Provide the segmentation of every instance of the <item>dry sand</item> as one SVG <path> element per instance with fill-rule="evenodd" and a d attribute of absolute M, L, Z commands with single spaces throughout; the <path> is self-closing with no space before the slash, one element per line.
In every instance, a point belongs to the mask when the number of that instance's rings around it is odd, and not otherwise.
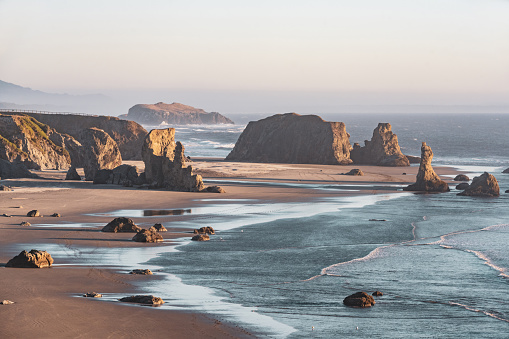
<path fill-rule="evenodd" d="M 14 192 L 0 192 L 0 215 L 5 213 L 13 217 L 0 217 L 0 266 L 19 253 L 20 244 L 25 244 L 27 250 L 34 248 L 42 250 L 37 244 L 55 243 L 76 251 L 76 255 L 59 262 L 70 266 L 56 266 L 50 269 L 20 269 L 0 267 L 0 300 L 14 300 L 14 305 L 0 305 L 0 338 L 106 338 L 110 337 L 199 338 L 251 337 L 256 336 L 228 321 L 202 314 L 164 310 L 148 307 L 131 307 L 113 302 L 103 302 L 75 296 L 86 292 L 115 293 L 129 295 L 137 293 L 134 283 L 148 279 L 157 279 L 157 276 L 135 276 L 108 269 L 89 266 L 72 266 L 80 261 L 80 246 L 96 248 L 115 247 L 168 246 L 168 242 L 155 244 L 139 244 L 131 241 L 133 234 L 100 233 L 100 228 L 20 227 L 22 221 L 40 224 L 65 223 L 99 223 L 103 226 L 114 218 L 110 216 L 92 216 L 87 214 L 108 212 L 121 209 L 168 209 L 191 208 L 197 204 L 196 199 L 254 199 L 283 202 L 307 201 L 317 197 L 356 194 L 370 194 L 396 190 L 383 186 L 414 183 L 418 167 L 394 167 L 273 164 L 235 163 L 209 159 L 193 159 L 193 166 L 211 185 L 218 184 L 227 190 L 226 194 L 152 191 L 109 185 L 94 185 L 90 182 L 66 182 L 64 171 L 49 171 L 39 172 L 45 179 L 2 180 L 2 184 L 13 186 Z M 277 186 L 272 183 L 311 183 L 337 185 L 362 185 L 375 184 L 376 187 L 361 188 L 359 193 L 302 188 L 297 185 Z M 162 234 L 166 240 L 190 235 L 187 230 L 170 229 Z M 159 217 L 138 219 L 133 218 L 138 225 L 145 228 L 164 220 Z M 361 177 L 342 175 L 353 168 L 360 168 L 366 175 Z M 39 210 L 45 217 L 39 218 L 27 218 L 26 213 L 33 209 Z M 449 168 L 434 168 L 440 176 L 457 174 Z M 62 218 L 48 217 L 55 212 L 60 213 Z M 129 162 L 142 167 L 142 162 Z"/>

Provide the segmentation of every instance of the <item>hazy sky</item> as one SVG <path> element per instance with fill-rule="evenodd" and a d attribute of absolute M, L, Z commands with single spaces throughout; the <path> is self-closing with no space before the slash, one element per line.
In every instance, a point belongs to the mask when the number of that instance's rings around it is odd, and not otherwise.
<path fill-rule="evenodd" d="M 214 0 L 157 1 L 99 0 L 74 1 L 64 0 L 0 0 L 0 80 L 46 91 L 80 93 L 99 92 L 108 94 L 128 90 L 132 93 L 160 93 L 161 101 L 178 101 L 183 96 L 192 101 L 194 92 L 202 106 L 218 92 L 220 98 L 228 98 L 228 93 L 264 100 L 284 109 L 284 100 L 292 101 L 290 93 L 301 93 L 302 107 L 323 96 L 330 105 L 371 104 L 509 104 L 509 0 L 269 0 Z M 208 110 L 221 110 L 214 101 L 214 107 L 202 107 Z M 307 92 L 311 102 L 304 103 Z M 278 102 L 278 92 L 283 93 Z"/>

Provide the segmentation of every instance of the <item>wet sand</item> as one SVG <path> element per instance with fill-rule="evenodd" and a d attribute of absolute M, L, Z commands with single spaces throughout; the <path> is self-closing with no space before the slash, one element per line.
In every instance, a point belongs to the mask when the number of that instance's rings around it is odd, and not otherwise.
<path fill-rule="evenodd" d="M 171 222 L 163 223 L 169 232 L 162 233 L 165 243 L 147 244 L 133 242 L 131 233 L 117 234 L 100 232 L 101 227 L 112 220 L 111 216 L 88 215 L 124 209 L 160 210 L 192 208 L 198 204 L 197 200 L 206 199 L 220 203 L 220 199 L 255 199 L 266 202 L 300 202 L 322 197 L 395 192 L 397 185 L 413 184 L 418 167 L 391 167 L 234 163 L 208 159 L 193 159 L 193 167 L 204 176 L 206 185 L 219 185 L 226 190 L 226 194 L 175 192 L 129 188 L 112 185 L 94 185 L 90 182 L 64 182 L 65 171 L 51 171 L 37 172 L 46 179 L 20 179 L 2 180 L 1 184 L 13 186 L 14 192 L 0 192 L 0 215 L 4 213 L 13 217 L 0 217 L 0 266 L 19 253 L 21 243 L 27 251 L 33 248 L 43 250 L 38 244 L 58 244 L 74 251 L 75 255 L 63 258 L 51 269 L 17 269 L 0 267 L 0 300 L 14 300 L 14 305 L 0 305 L 0 338 L 57 338 L 138 337 L 163 338 L 172 337 L 201 338 L 254 337 L 257 333 L 251 333 L 228 320 L 199 313 L 165 310 L 149 307 L 134 307 L 114 302 L 93 300 L 76 296 L 87 292 L 112 293 L 129 295 L 137 294 L 136 284 L 148 279 L 155 280 L 157 276 L 134 276 L 112 269 L 89 266 L 76 266 L 80 261 L 80 247 L 95 248 L 165 246 L 173 239 L 191 236 L 188 229 L 171 228 Z M 168 220 L 157 216 L 132 219 L 141 227 L 147 228 L 155 223 Z M 357 191 L 304 188 L 302 184 L 330 186 L 354 185 Z M 60 228 L 57 224 L 72 224 L 95 223 L 95 227 Z M 359 168 L 366 174 L 362 177 L 342 175 L 353 168 Z M 35 224 L 52 224 L 52 227 L 19 227 L 22 220 Z M 453 175 L 458 173 L 450 168 L 434 168 L 439 175 Z M 39 210 L 44 216 L 39 218 L 27 218 L 26 213 L 33 209 Z M 143 167 L 143 162 L 125 162 L 131 164 Z M 49 217 L 54 213 L 61 213 L 61 218 Z M 196 228 L 203 226 L 197 218 Z"/>

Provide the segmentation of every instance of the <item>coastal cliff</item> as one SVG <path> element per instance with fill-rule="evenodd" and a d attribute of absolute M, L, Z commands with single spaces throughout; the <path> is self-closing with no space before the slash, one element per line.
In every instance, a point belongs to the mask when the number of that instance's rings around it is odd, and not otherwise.
<path fill-rule="evenodd" d="M 333 164 L 351 164 L 350 155 L 351 146 L 349 140 L 350 135 L 346 131 L 345 123 L 339 122 L 328 122 L 315 115 L 307 115 L 303 116 L 293 113 L 279 114 L 254 122 L 250 122 L 240 136 L 233 149 L 226 158 L 227 161 L 292 163 Z"/>
<path fill-rule="evenodd" d="M 53 169 L 68 168 L 71 162 L 71 158 L 68 151 L 65 148 L 65 140 L 73 138 L 66 135 L 62 135 L 49 126 L 42 123 L 31 117 L 16 115 L 0 115 L 0 158 L 12 162 L 22 163 L 30 169 Z"/>
<path fill-rule="evenodd" d="M 141 160 L 141 150 L 144 138 L 149 133 L 140 125 L 133 121 L 123 120 L 116 117 L 106 116 L 79 115 L 71 114 L 55 114 L 33 113 L 22 113 L 25 115 L 30 116 L 41 122 L 50 126 L 58 132 L 67 134 L 79 140 L 80 132 L 85 129 L 94 128 L 98 128 L 104 130 L 117 144 L 124 160 Z"/>
<path fill-rule="evenodd" d="M 139 123 L 153 125 L 158 125 L 163 123 L 180 125 L 197 124 L 233 124 L 234 122 L 228 118 L 216 112 L 208 113 L 201 109 L 196 108 L 178 103 L 167 104 L 162 102 L 155 104 L 139 104 L 130 108 L 127 115 L 122 115 L 119 117 L 135 121 Z"/>

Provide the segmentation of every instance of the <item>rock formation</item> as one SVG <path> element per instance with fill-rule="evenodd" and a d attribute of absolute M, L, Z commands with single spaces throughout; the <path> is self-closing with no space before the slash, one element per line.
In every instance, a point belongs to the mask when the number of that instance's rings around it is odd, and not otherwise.
<path fill-rule="evenodd" d="M 371 294 L 374 296 L 383 296 L 383 293 L 380 291 L 376 291 Z"/>
<path fill-rule="evenodd" d="M 196 229 L 192 232 L 195 234 L 215 234 L 215 230 L 210 226 L 205 226 L 207 227 L 201 227 L 200 229 Z"/>
<path fill-rule="evenodd" d="M 26 221 L 22 221 L 20 224 L 20 226 L 27 227 L 27 226 L 31 226 L 31 225 L 30 223 Z"/>
<path fill-rule="evenodd" d="M 83 129 L 94 128 L 102 129 L 115 140 L 120 150 L 123 159 L 128 160 L 141 160 L 141 146 L 145 137 L 147 132 L 142 126 L 135 122 L 121 119 L 116 117 L 108 116 L 79 115 L 71 114 L 54 114 L 32 113 L 26 113 L 24 114 L 33 117 L 39 121 L 50 126 L 60 133 L 67 134 L 77 139 L 81 142 L 79 138 L 80 134 Z"/>
<path fill-rule="evenodd" d="M 485 172 L 480 176 L 474 177 L 471 184 L 462 192 L 461 192 L 456 195 L 463 196 L 468 196 L 491 197 L 498 197 L 500 194 L 500 190 L 498 182 L 494 176 L 486 172 Z"/>
<path fill-rule="evenodd" d="M 465 182 L 458 184 L 456 187 L 457 190 L 464 190 L 470 186 L 468 183 Z"/>
<path fill-rule="evenodd" d="M 342 173 L 345 175 L 358 176 L 364 176 L 364 173 L 359 169 L 353 169 L 346 173 Z"/>
<path fill-rule="evenodd" d="M 156 242 L 161 242 L 164 240 L 162 236 L 155 230 L 151 228 L 152 229 L 143 229 L 138 232 L 132 239 L 133 241 L 138 242 L 151 242 L 149 243 Z"/>
<path fill-rule="evenodd" d="M 102 232 L 111 232 L 115 233 L 120 232 L 129 232 L 136 233 L 142 230 L 141 228 L 134 224 L 133 220 L 129 218 L 122 217 L 118 217 L 113 220 L 105 226 L 103 227 Z"/>
<path fill-rule="evenodd" d="M 415 156 L 405 155 L 408 160 L 410 164 L 419 164 L 421 159 L 420 157 Z"/>
<path fill-rule="evenodd" d="M 78 173 L 75 166 L 71 166 L 67 172 L 66 175 L 65 180 L 81 181 L 81 177 Z"/>
<path fill-rule="evenodd" d="M 128 274 L 141 275 L 153 275 L 153 273 L 148 269 L 134 269 Z"/>
<path fill-rule="evenodd" d="M 254 122 L 250 122 L 240 136 L 233 149 L 226 158 L 227 161 L 291 163 L 334 164 L 351 164 L 350 155 L 351 146 L 349 140 L 350 135 L 346 131 L 345 124 L 341 122 L 327 122 L 315 115 L 307 115 L 303 116 L 293 113 L 279 114 Z"/>
<path fill-rule="evenodd" d="M 128 187 L 132 187 L 134 183 L 138 182 L 138 176 L 137 167 L 125 164 L 117 167 L 112 170 L 106 169 L 98 170 L 95 175 L 93 181 L 94 184 L 109 184 L 122 185 Z"/>
<path fill-rule="evenodd" d="M 8 186 L 2 185 L 0 185 L 0 191 L 12 191 L 12 188 Z"/>
<path fill-rule="evenodd" d="M 150 227 L 149 230 L 153 229 L 154 231 L 161 232 L 167 232 L 167 230 L 162 224 L 158 223 L 154 224 L 154 226 Z"/>
<path fill-rule="evenodd" d="M 142 124 L 155 125 L 165 124 L 174 125 L 203 124 L 233 124 L 234 122 L 226 117 L 216 112 L 208 113 L 201 109 L 196 108 L 178 103 L 167 104 L 162 102 L 155 104 L 139 104 L 130 108 L 127 115 L 120 116 L 120 118 L 124 118 L 135 121 Z"/>
<path fill-rule="evenodd" d="M 101 298 L 102 296 L 103 295 L 95 292 L 88 292 L 90 293 L 86 293 L 82 296 L 84 297 L 91 298 Z"/>
<path fill-rule="evenodd" d="M 71 163 L 71 158 L 62 141 L 66 138 L 70 138 L 61 135 L 49 126 L 44 124 L 29 116 L 13 115 L 0 115 L 0 158 L 11 162 L 22 163 L 32 169 L 53 169 L 68 168 Z"/>
<path fill-rule="evenodd" d="M 142 157 L 145 164 L 145 178 L 146 182 L 154 187 L 159 187 L 177 191 L 189 191 L 194 192 L 203 190 L 204 187 L 201 175 L 193 175 L 192 170 L 192 166 L 185 166 L 184 146 L 179 142 L 175 143 L 174 138 L 175 131 L 172 127 L 167 129 L 152 130 L 145 139 L 142 150 Z"/>
<path fill-rule="evenodd" d="M 439 177 L 434 171 L 431 165 L 431 162 L 433 157 L 433 153 L 430 147 L 423 141 L 421 148 L 421 160 L 415 184 L 410 185 L 404 188 L 404 190 L 409 191 L 441 192 L 445 192 L 449 190 L 448 184 L 440 179 Z"/>
<path fill-rule="evenodd" d="M 6 267 L 27 268 L 42 268 L 49 267 L 53 264 L 54 260 L 48 252 L 44 251 L 36 250 L 32 249 L 30 252 L 24 251 L 7 262 Z"/>
<path fill-rule="evenodd" d="M 346 306 L 355 307 L 362 307 L 360 308 L 370 307 L 374 305 L 375 303 L 374 298 L 370 295 L 365 292 L 358 292 L 346 297 L 343 301 L 343 302 Z"/>
<path fill-rule="evenodd" d="M 116 143 L 107 133 L 102 130 L 95 128 L 91 128 L 81 131 L 79 139 L 81 140 L 82 148 L 81 152 L 83 156 L 83 161 L 82 165 L 85 172 L 85 180 L 93 180 L 97 171 L 103 169 L 112 169 L 122 164 L 122 160 L 120 152 Z"/>
<path fill-rule="evenodd" d="M 27 213 L 27 217 L 41 217 L 41 215 L 39 211 L 37 210 L 32 210 Z"/>
<path fill-rule="evenodd" d="M 191 240 L 194 241 L 209 241 L 210 239 L 209 235 L 205 234 L 200 234 L 193 236 Z"/>
<path fill-rule="evenodd" d="M 501 173 L 509 173 L 509 168 L 508 168 L 506 169 Z"/>
<path fill-rule="evenodd" d="M 0 178 L 4 179 L 15 178 L 39 178 L 36 174 L 31 173 L 24 164 L 20 163 L 13 163 L 3 159 L 0 159 Z"/>
<path fill-rule="evenodd" d="M 149 305 L 159 305 L 164 303 L 164 302 L 161 298 L 152 296 L 153 295 L 137 295 L 133 296 L 125 297 L 118 300 L 121 302 L 128 302 L 144 304 Z"/>
<path fill-rule="evenodd" d="M 354 164 L 358 164 L 382 166 L 409 166 L 410 163 L 406 156 L 402 153 L 399 146 L 397 137 L 391 130 L 391 125 L 388 123 L 379 123 L 376 129 L 374 129 L 371 141 L 365 140 L 365 146 L 361 148 L 359 144 L 354 144 L 353 150 L 351 151 L 350 156 Z"/>
<path fill-rule="evenodd" d="M 471 179 L 466 175 L 462 174 L 458 174 L 454 179 L 454 181 L 468 181 Z"/>

